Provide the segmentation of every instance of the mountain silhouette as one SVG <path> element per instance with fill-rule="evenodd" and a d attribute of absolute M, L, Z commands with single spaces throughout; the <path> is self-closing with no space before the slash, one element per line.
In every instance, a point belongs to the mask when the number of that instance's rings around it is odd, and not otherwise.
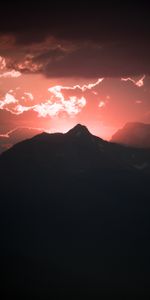
<path fill-rule="evenodd" d="M 129 146 L 131 146 L 141 148 L 150 148 L 150 124 L 147 124 L 135 122 L 136 123 L 132 122 L 131 123 L 127 123 L 124 127 L 116 132 L 112 137 L 111 141 L 114 142 Z"/>
<path fill-rule="evenodd" d="M 7 168 L 5 167 L 11 165 L 13 171 L 22 168 L 25 170 L 32 167 L 38 167 L 42 169 L 49 169 L 49 172 L 55 173 L 60 172 L 69 173 L 91 171 L 91 169 L 100 171 L 108 169 L 121 170 L 137 169 L 150 170 L 150 151 L 142 149 L 129 148 L 105 141 L 91 134 L 85 126 L 78 124 L 66 133 L 67 134 L 59 133 L 50 134 L 44 132 L 29 139 L 21 142 L 15 145 L 10 149 L 1 155 L 1 162 L 4 163 L 4 173 Z"/>
<path fill-rule="evenodd" d="M 149 173 L 150 153 L 149 149 L 139 149 L 126 147 L 105 141 L 91 134 L 85 126 L 78 124 L 65 134 L 59 133 L 51 134 L 43 133 L 15 145 L 0 155 L 1 184 L 0 223 L 1 248 L 0 250 L 2 287 L 1 291 L 5 293 L 5 298 L 9 299 L 12 295 L 17 299 L 59 299 L 63 296 L 70 299 L 91 299 L 95 296 L 110 299 L 114 297 L 129 299 L 135 297 L 146 295 L 150 295 L 149 286 L 150 265 L 149 261 L 150 246 L 149 233 L 150 227 L 149 223 L 150 207 L 150 178 Z"/>

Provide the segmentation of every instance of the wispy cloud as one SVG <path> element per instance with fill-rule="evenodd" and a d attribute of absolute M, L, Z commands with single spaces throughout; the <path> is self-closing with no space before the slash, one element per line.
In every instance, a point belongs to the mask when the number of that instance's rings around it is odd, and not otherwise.
<path fill-rule="evenodd" d="M 6 61 L 4 57 L 0 56 L 0 70 L 3 71 L 1 70 L 5 69 L 6 65 Z"/>
<path fill-rule="evenodd" d="M 104 108 L 106 104 L 104 101 L 100 101 L 98 107 L 100 108 Z"/>
<path fill-rule="evenodd" d="M 6 59 L 4 57 L 0 56 L 0 78 L 17 78 L 21 76 L 21 72 L 19 71 L 14 70 L 16 69 L 11 69 L 7 67 Z"/>
<path fill-rule="evenodd" d="M 38 112 L 38 116 L 41 117 L 51 116 L 52 117 L 58 115 L 59 113 L 64 111 L 65 112 L 72 116 L 78 114 L 81 110 L 86 104 L 86 100 L 84 97 L 78 98 L 75 96 L 70 96 L 67 100 L 61 95 L 59 98 L 58 96 L 59 102 L 56 102 L 52 103 L 49 99 L 46 103 L 42 103 L 35 106 L 33 110 L 37 112 Z"/>
<path fill-rule="evenodd" d="M 0 74 L 0 78 L 17 78 L 21 76 L 21 72 L 14 70 L 10 70 L 12 71 L 7 71 Z"/>
<path fill-rule="evenodd" d="M 135 103 L 138 104 L 142 104 L 142 101 L 140 100 L 136 100 Z"/>
<path fill-rule="evenodd" d="M 99 78 L 96 82 L 82 85 L 83 86 L 78 85 L 70 86 L 65 86 L 57 85 L 48 89 L 48 91 L 52 93 L 56 96 L 59 95 L 60 97 L 61 90 L 74 90 L 78 89 L 82 91 L 83 92 L 87 90 L 90 90 L 101 83 L 104 79 L 105 78 Z"/>
<path fill-rule="evenodd" d="M 134 79 L 129 77 L 125 78 L 121 78 L 122 81 L 130 81 L 135 85 L 138 87 L 142 87 L 144 84 L 144 80 L 146 76 L 144 75 L 138 80 L 134 80 Z"/>
<path fill-rule="evenodd" d="M 34 97 L 31 92 L 24 92 L 24 94 L 28 96 L 31 101 L 34 100 Z"/>
<path fill-rule="evenodd" d="M 8 107 L 6 106 L 10 104 L 14 104 L 18 103 L 18 100 L 12 95 L 8 93 L 7 92 L 4 98 L 4 100 L 0 100 L 0 109 L 1 109 Z"/>
<path fill-rule="evenodd" d="M 74 116 L 81 112 L 81 111 L 86 105 L 86 98 L 82 95 L 78 96 L 73 94 L 74 95 L 69 95 L 65 96 L 63 93 L 64 90 L 67 90 L 69 92 L 77 89 L 81 91 L 83 94 L 86 90 L 90 90 L 97 85 L 103 81 L 103 78 L 96 80 L 96 82 L 82 85 L 82 86 L 78 85 L 70 86 L 62 86 L 58 85 L 48 88 L 50 95 L 49 99 L 46 99 L 46 100 L 34 105 L 28 105 L 22 104 L 18 99 L 17 100 L 13 94 L 12 96 L 13 90 L 9 90 L 11 91 L 5 95 L 4 99 L 0 101 L 0 109 L 4 109 L 14 114 L 18 115 L 28 111 L 33 111 L 37 112 L 39 117 L 44 117 L 48 116 L 53 117 L 58 115 L 59 113 L 64 112 L 71 116 Z M 21 95 L 21 100 L 24 100 L 24 104 L 26 100 L 24 95 L 28 96 L 30 100 L 34 100 L 33 94 L 30 92 L 24 92 L 22 97 Z"/>

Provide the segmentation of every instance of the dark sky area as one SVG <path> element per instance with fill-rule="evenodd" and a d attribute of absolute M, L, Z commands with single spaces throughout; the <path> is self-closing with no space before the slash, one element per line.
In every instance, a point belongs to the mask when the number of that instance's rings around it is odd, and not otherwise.
<path fill-rule="evenodd" d="M 74 76 L 74 74 L 78 76 L 98 76 L 100 72 L 102 76 L 138 75 L 144 72 L 149 74 L 150 63 L 149 58 L 150 49 L 149 30 L 150 26 L 149 9 L 148 1 L 140 3 L 122 1 L 118 2 L 114 1 L 99 1 L 95 2 L 81 1 L 81 3 L 73 1 L 68 2 L 59 1 L 54 4 L 50 2 L 37 1 L 37 3 L 23 2 L 15 2 L 6 3 L 3 9 L 3 13 L 0 20 L 0 29 L 2 33 L 14 34 L 16 39 L 16 43 L 18 47 L 24 44 L 29 44 L 35 42 L 42 42 L 48 36 L 52 36 L 59 40 L 64 40 L 73 43 L 82 44 L 82 47 L 68 56 L 61 62 L 60 66 L 52 64 L 52 68 L 48 65 L 45 72 L 49 76 Z M 63 51 L 59 54 L 56 48 L 56 55 L 64 55 Z M 63 70 L 65 65 L 69 66 L 69 69 Z M 87 66 L 84 69 L 84 65 L 88 62 Z M 81 59 L 83 63 L 81 67 L 80 63 Z"/>

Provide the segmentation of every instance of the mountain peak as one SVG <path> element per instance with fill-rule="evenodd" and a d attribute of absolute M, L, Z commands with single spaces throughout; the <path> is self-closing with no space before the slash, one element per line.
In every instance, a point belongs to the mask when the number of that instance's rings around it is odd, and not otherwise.
<path fill-rule="evenodd" d="M 67 134 L 72 135 L 78 136 L 85 135 L 91 135 L 91 134 L 85 125 L 79 124 L 77 124 L 77 125 L 68 131 Z"/>

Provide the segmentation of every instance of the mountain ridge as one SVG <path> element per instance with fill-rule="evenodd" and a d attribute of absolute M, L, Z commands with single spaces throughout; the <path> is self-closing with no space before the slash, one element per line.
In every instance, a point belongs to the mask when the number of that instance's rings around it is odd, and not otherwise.
<path fill-rule="evenodd" d="M 139 122 L 130 122 L 128 123 L 127 123 L 113 135 L 110 141 L 113 142 L 128 146 L 142 148 L 150 148 L 150 124 L 147 124 Z"/>
<path fill-rule="evenodd" d="M 24 141 L 20 142 L 0 155 L 0 161 L 10 161 L 12 165 L 17 166 L 17 161 L 20 161 L 20 166 L 26 162 L 25 168 L 31 164 L 36 164 L 42 167 L 42 166 L 54 171 L 55 170 L 66 172 L 82 170 L 82 171 L 96 169 L 115 169 L 117 168 L 126 170 L 127 169 L 148 171 L 150 168 L 150 151 L 143 149 L 128 148 L 124 146 L 105 141 L 98 137 L 91 134 L 85 126 L 78 124 L 66 133 L 54 133 L 50 134 L 44 132 Z"/>

